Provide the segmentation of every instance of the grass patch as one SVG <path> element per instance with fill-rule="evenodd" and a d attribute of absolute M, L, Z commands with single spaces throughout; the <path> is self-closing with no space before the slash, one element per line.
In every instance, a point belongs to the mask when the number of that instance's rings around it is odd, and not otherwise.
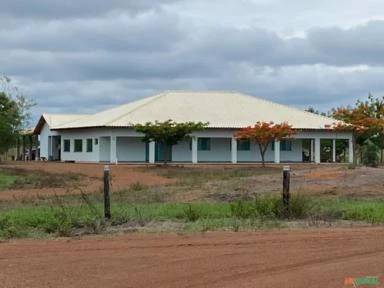
<path fill-rule="evenodd" d="M 373 224 L 384 223 L 384 200 L 371 200 L 349 199 L 343 199 L 339 200 L 323 200 L 321 206 L 323 210 L 329 210 L 337 212 L 341 218 L 345 220 L 362 221 Z"/>
<path fill-rule="evenodd" d="M 9 169 L 11 168 L 3 169 L 0 168 L 0 190 L 9 189 L 23 189 L 46 188 L 59 188 L 76 187 L 76 185 L 80 183 L 82 177 L 86 177 L 76 173 L 64 173 L 58 174 L 52 173 L 48 173 L 41 171 L 30 171 L 19 169 Z"/>
<path fill-rule="evenodd" d="M 15 182 L 19 179 L 19 176 L 13 175 L 6 173 L 0 171 L 0 191 L 3 190 L 7 189 L 13 186 Z"/>

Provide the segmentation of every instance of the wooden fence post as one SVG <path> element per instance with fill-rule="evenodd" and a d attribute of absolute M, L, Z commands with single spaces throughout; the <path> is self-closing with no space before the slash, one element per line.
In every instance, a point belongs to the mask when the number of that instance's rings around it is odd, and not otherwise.
<path fill-rule="evenodd" d="M 109 165 L 105 165 L 104 168 L 104 214 L 105 218 L 109 219 L 111 218 L 110 205 L 110 170 Z"/>
<path fill-rule="evenodd" d="M 290 211 L 289 207 L 290 201 L 290 167 L 288 166 L 284 166 L 283 169 L 283 191 L 282 198 L 283 202 L 284 216 L 287 217 L 289 216 L 289 211 Z"/>

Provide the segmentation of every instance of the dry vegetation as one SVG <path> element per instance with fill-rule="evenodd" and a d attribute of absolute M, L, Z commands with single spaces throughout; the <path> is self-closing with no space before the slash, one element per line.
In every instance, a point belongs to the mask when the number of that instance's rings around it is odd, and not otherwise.
<path fill-rule="evenodd" d="M 6 238 L 21 237 L 38 237 L 51 234 L 55 235 L 68 236 L 76 234 L 142 230 L 201 231 L 222 229 L 235 231 L 259 229 L 269 227 L 302 226 L 332 226 L 351 221 L 361 221 L 372 224 L 384 222 L 384 191 L 381 180 L 384 175 L 384 168 L 364 168 L 350 169 L 346 166 L 338 166 L 292 165 L 292 190 L 291 209 L 288 219 L 283 217 L 280 197 L 281 185 L 281 167 L 239 166 L 214 165 L 208 166 L 170 166 L 166 167 L 121 165 L 111 167 L 112 181 L 112 221 L 104 221 L 101 188 L 101 177 L 97 177 L 102 170 L 102 165 L 52 163 L 19 163 L 0 166 L 0 195 L 6 195 L 0 203 L 0 237 Z"/>

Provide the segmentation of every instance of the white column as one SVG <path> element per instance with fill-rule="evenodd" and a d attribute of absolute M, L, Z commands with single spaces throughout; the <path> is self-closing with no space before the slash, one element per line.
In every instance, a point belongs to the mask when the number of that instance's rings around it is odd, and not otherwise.
<path fill-rule="evenodd" d="M 321 162 L 320 151 L 321 147 L 320 142 L 320 138 L 315 138 L 315 146 L 314 144 L 315 152 L 315 163 L 319 163 Z"/>
<path fill-rule="evenodd" d="M 280 141 L 275 141 L 274 144 L 274 162 L 276 163 L 280 163 Z"/>
<path fill-rule="evenodd" d="M 196 137 L 192 137 L 192 148 L 191 146 L 192 154 L 192 163 L 196 164 L 197 162 L 198 164 L 198 138 Z"/>
<path fill-rule="evenodd" d="M 311 144 L 311 160 L 310 158 L 311 162 L 314 162 L 315 158 L 314 155 L 315 157 L 314 152 L 315 154 L 314 150 L 315 152 L 314 147 L 314 139 L 309 140 L 312 142 L 310 142 Z"/>
<path fill-rule="evenodd" d="M 151 142 L 149 142 L 149 163 L 155 163 L 155 142 L 153 141 Z"/>
<path fill-rule="evenodd" d="M 48 157 L 48 161 L 51 155 L 52 157 L 52 161 L 53 159 L 53 136 L 49 136 L 50 140 L 50 146 L 49 150 L 50 149 Z M 23 144 L 24 146 L 24 141 Z"/>
<path fill-rule="evenodd" d="M 332 152 L 332 161 L 335 162 L 336 162 L 336 139 L 333 139 Z"/>
<path fill-rule="evenodd" d="M 352 139 L 348 139 L 349 146 L 348 151 L 348 159 L 349 163 L 353 163 L 354 162 L 354 158 L 353 143 Z"/>
<path fill-rule="evenodd" d="M 233 164 L 236 164 L 237 162 L 237 139 L 233 137 L 231 140 L 231 160 Z"/>
<path fill-rule="evenodd" d="M 114 163 L 117 164 L 118 162 L 116 151 L 116 136 L 111 136 L 110 139 L 110 163 Z"/>

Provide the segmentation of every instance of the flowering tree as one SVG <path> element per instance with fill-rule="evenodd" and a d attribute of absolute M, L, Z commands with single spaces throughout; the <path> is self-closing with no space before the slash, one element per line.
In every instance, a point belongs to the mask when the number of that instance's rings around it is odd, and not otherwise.
<path fill-rule="evenodd" d="M 340 107 L 333 110 L 333 116 L 335 119 L 343 121 L 335 124 L 333 128 L 336 130 L 351 131 L 353 135 L 352 139 L 353 145 L 353 151 L 356 156 L 359 151 L 361 147 L 364 143 L 367 140 L 378 135 L 383 134 L 384 128 L 384 118 L 373 115 L 372 106 L 370 106 L 368 102 L 358 102 L 356 108 L 344 107 Z M 358 163 L 356 157 L 354 157 L 354 164 Z"/>
<path fill-rule="evenodd" d="M 287 123 L 275 124 L 264 122 L 257 122 L 253 127 L 251 126 L 242 129 L 235 134 L 235 138 L 242 140 L 246 139 L 257 143 L 259 147 L 262 161 L 262 166 L 265 167 L 265 154 L 270 143 L 276 140 L 279 141 L 284 138 L 288 138 L 296 133 L 292 126 Z"/>
<path fill-rule="evenodd" d="M 189 138 L 192 132 L 205 129 L 208 125 L 208 123 L 198 122 L 190 122 L 178 123 L 171 120 L 166 121 L 162 122 L 157 121 L 153 123 L 152 122 L 148 122 L 143 125 L 142 124 L 138 124 L 133 127 L 136 131 L 144 134 L 143 142 L 149 142 L 154 141 L 163 145 L 164 145 L 163 154 L 163 160 L 164 164 L 167 164 L 169 156 L 169 150 L 172 146 L 177 144 L 179 141 L 184 140 Z"/>

